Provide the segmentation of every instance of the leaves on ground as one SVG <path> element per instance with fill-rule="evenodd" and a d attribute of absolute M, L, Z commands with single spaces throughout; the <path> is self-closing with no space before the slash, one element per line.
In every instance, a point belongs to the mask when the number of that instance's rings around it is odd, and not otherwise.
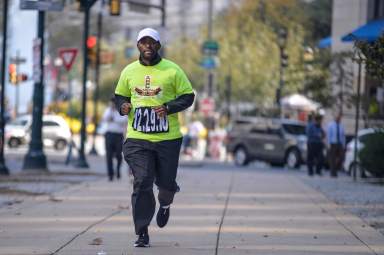
<path fill-rule="evenodd" d="M 49 201 L 54 202 L 62 202 L 63 200 L 64 199 L 59 199 L 53 196 L 50 196 Z"/>
<path fill-rule="evenodd" d="M 103 239 L 99 237 L 94 239 L 88 244 L 91 245 L 101 245 L 103 243 Z"/>

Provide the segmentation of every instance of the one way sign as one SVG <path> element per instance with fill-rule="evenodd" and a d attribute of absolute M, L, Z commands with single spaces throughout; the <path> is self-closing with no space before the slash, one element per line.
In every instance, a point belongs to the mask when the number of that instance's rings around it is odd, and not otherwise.
<path fill-rule="evenodd" d="M 63 48 L 59 49 L 59 55 L 62 60 L 65 67 L 68 72 L 71 68 L 73 64 L 77 54 L 78 50 L 77 48 Z"/>

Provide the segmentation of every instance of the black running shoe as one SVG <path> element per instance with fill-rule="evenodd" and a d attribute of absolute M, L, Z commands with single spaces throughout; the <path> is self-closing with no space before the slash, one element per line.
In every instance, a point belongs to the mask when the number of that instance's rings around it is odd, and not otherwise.
<path fill-rule="evenodd" d="M 158 209 L 156 220 L 157 220 L 157 224 L 160 228 L 164 227 L 167 223 L 169 218 L 170 212 L 170 206 L 165 207 L 160 206 L 159 211 Z"/>
<path fill-rule="evenodd" d="M 134 244 L 134 247 L 150 247 L 149 241 L 149 237 L 148 233 L 142 233 L 144 234 L 140 234 Z"/>

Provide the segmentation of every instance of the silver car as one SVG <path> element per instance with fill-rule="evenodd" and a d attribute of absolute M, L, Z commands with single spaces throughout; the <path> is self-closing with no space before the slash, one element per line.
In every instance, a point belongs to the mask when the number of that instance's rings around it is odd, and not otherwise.
<path fill-rule="evenodd" d="M 60 116 L 56 115 L 43 115 L 43 125 L 42 134 L 43 142 L 45 146 L 53 147 L 57 150 L 61 150 L 65 149 L 70 139 L 71 135 L 70 129 L 68 125 L 64 119 Z M 5 140 L 9 147 L 16 148 L 22 145 L 29 143 L 31 137 L 31 133 L 32 117 L 29 115 L 25 115 L 17 118 L 9 123 L 6 124 L 5 129 Z"/>
<path fill-rule="evenodd" d="M 233 154 L 235 164 L 241 166 L 245 165 L 254 160 L 261 160 L 277 166 L 287 165 L 290 168 L 298 168 L 305 161 L 307 152 L 306 124 L 302 122 L 286 119 L 254 118 L 256 117 L 243 117 L 235 120 L 228 134 L 227 150 Z"/>

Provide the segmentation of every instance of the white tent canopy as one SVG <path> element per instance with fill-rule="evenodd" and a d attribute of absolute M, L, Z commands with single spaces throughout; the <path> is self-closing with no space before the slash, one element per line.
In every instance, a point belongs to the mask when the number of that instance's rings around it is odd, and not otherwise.
<path fill-rule="evenodd" d="M 302 95 L 298 94 L 291 94 L 293 95 L 286 96 L 281 99 L 281 103 L 282 107 L 291 109 L 296 110 L 315 111 L 319 109 L 320 108 L 320 104 Z"/>

